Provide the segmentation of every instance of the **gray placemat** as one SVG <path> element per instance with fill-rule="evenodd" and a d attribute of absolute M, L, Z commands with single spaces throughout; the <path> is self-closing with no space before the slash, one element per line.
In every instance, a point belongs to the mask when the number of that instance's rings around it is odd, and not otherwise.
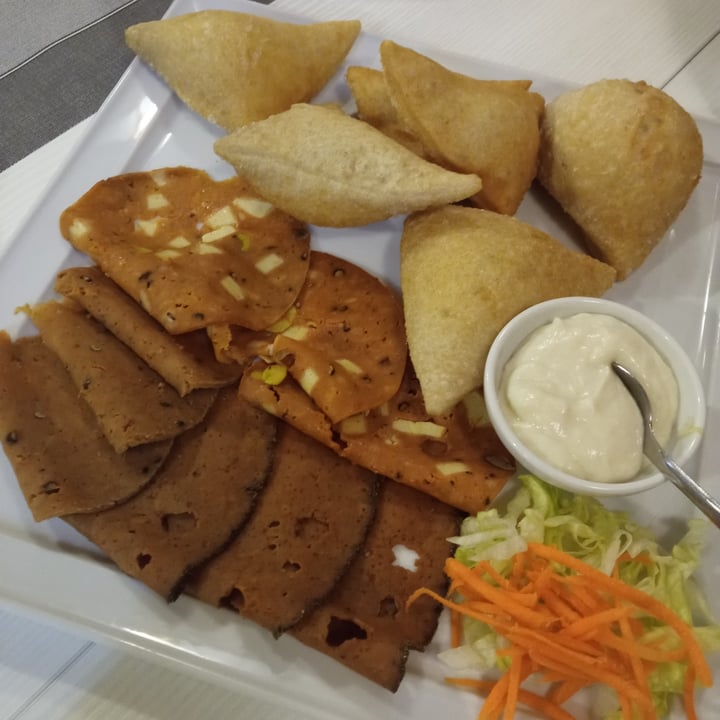
<path fill-rule="evenodd" d="M 21 30 L 35 14 L 43 13 L 43 32 L 37 29 L 24 45 L 15 42 L 5 47 L 2 57 L 7 64 L 14 63 L 13 68 L 0 79 L 0 172 L 96 111 L 132 60 L 134 55 L 124 44 L 123 31 L 128 25 L 159 18 L 165 13 L 172 0 L 137 0 L 123 4 L 107 0 L 95 3 L 96 17 L 89 17 L 87 10 L 68 15 L 66 0 L 58 0 L 49 3 L 38 0 L 1 0 L 0 23 L 5 34 Z M 23 61 L 18 52 L 19 47 L 26 47 L 29 60 Z M 47 27 L 56 28 L 59 36 L 50 40 Z M 47 17 L 47 12 L 59 14 L 56 23 Z"/>

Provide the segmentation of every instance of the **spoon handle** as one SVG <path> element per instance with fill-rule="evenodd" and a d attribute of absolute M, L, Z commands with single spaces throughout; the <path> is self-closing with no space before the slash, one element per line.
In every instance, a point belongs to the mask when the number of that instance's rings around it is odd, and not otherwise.
<path fill-rule="evenodd" d="M 644 444 L 644 452 L 654 465 L 669 478 L 678 489 L 686 495 L 716 526 L 720 528 L 720 502 L 708 493 L 676 463 L 672 459 L 667 457 L 661 447 L 651 433 L 646 433 Z"/>

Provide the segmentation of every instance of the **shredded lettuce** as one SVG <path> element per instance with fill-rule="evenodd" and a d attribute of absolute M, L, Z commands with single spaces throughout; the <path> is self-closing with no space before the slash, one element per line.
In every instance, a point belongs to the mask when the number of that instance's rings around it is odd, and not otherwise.
<path fill-rule="evenodd" d="M 703 519 L 690 520 L 685 536 L 667 553 L 662 549 L 650 530 L 635 523 L 627 513 L 608 510 L 596 499 L 586 496 L 578 496 L 547 484 L 532 475 L 522 475 L 519 489 L 509 500 L 502 515 L 495 507 L 466 518 L 462 523 L 460 535 L 449 539 L 456 545 L 455 558 L 470 567 L 482 560 L 489 561 L 501 574 L 508 572 L 513 555 L 527 549 L 528 542 L 537 542 L 555 546 L 609 574 L 622 554 L 637 559 L 621 563 L 621 580 L 659 599 L 693 627 L 699 642 L 706 652 L 720 650 L 720 630 L 692 576 L 699 563 L 709 523 Z M 464 644 L 441 654 L 442 659 L 456 670 L 504 668 L 507 662 L 494 651 L 503 643 L 491 628 L 475 620 L 463 618 Z M 650 673 L 649 680 L 658 718 L 668 714 L 673 695 L 682 693 L 685 670 L 684 663 L 661 663 Z M 607 720 L 621 718 L 614 692 L 603 689 L 597 693 L 599 715 Z M 647 620 L 647 639 L 665 634 L 665 628 Z"/>

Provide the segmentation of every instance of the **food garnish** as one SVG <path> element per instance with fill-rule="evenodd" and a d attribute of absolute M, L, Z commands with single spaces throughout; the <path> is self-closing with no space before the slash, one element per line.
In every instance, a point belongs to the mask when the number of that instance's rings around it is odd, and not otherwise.
<path fill-rule="evenodd" d="M 458 545 L 455 556 L 445 563 L 451 583 L 447 598 L 422 588 L 415 596 L 430 595 L 451 610 L 451 649 L 440 655 L 453 669 L 475 671 L 495 667 L 503 671 L 498 681 L 466 677 L 448 678 L 448 682 L 488 693 L 478 718 L 512 718 L 519 704 L 559 720 L 573 717 L 562 705 L 584 688 L 601 685 L 613 697 L 598 695 L 595 702 L 613 706 L 603 715 L 607 719 L 657 718 L 667 714 L 673 696 L 680 697 L 688 718 L 695 718 L 694 693 L 696 684 L 709 688 L 713 682 L 704 652 L 720 649 L 720 626 L 709 617 L 702 595 L 689 577 L 698 564 L 705 521 L 692 519 L 687 533 L 668 554 L 663 552 L 649 530 L 636 525 L 625 513 L 606 510 L 596 499 L 572 495 L 528 475 L 521 477 L 522 486 L 510 500 L 503 516 L 494 508 L 465 519 L 460 536 L 450 539 Z"/>

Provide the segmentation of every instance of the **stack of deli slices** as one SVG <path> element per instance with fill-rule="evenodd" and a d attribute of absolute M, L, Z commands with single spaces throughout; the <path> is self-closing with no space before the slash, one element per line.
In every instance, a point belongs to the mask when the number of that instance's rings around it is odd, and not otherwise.
<path fill-rule="evenodd" d="M 36 522 L 75 512 L 87 512 L 111 507 L 134 495 L 150 482 L 169 452 L 173 440 L 161 441 L 131 448 L 122 453 L 116 452 L 104 434 L 93 412 L 88 405 L 77 401 L 77 389 L 59 358 L 36 336 L 14 341 L 3 331 L 0 336 L 0 434 L 5 452 L 15 472 L 19 486 Z"/>
<path fill-rule="evenodd" d="M 67 299 L 28 309 L 41 334 L 12 341 L 5 333 L 0 336 L 0 430 L 5 448 L 35 519 L 61 518 L 98 546 L 118 567 L 171 602 L 184 592 L 216 606 L 233 610 L 278 635 L 298 628 L 297 639 L 333 657 L 393 692 L 401 682 L 409 649 L 422 649 L 433 635 L 438 621 L 437 610 L 420 604 L 406 608 L 408 597 L 420 586 L 447 587 L 443 567 L 451 548 L 445 539 L 459 531 L 460 512 L 426 495 L 397 485 L 349 461 L 239 397 L 237 378 L 215 391 L 202 418 L 194 424 L 177 419 L 173 405 L 187 400 L 159 376 L 157 381 L 175 427 L 174 437 L 115 450 L 108 436 L 115 426 L 99 422 L 114 398 L 125 412 L 126 400 L 117 393 L 133 395 L 133 385 L 126 373 L 126 357 L 106 350 L 118 341 L 112 332 Z M 379 579 L 377 605 L 342 606 L 344 620 L 358 631 L 339 641 L 334 625 L 323 622 L 329 614 L 336 615 L 343 588 L 357 584 L 370 557 Z M 96 353 L 99 359 L 90 383 L 108 404 L 90 403 L 70 370 L 78 371 L 62 342 L 59 353 L 50 348 L 64 332 L 75 351 Z M 398 568 L 393 548 L 398 545 L 417 555 L 417 567 Z M 136 388 L 146 391 L 142 378 L 151 371 L 140 356 L 134 355 L 140 378 Z M 179 365 L 193 367 L 193 358 L 175 346 Z M 90 323 L 95 334 L 68 334 L 80 323 Z M 428 518 L 433 518 L 438 530 L 427 536 Z M 347 640 L 354 647 L 347 654 L 342 646 Z M 113 318 L 118 308 L 104 307 Z M 380 660 L 382 672 L 368 658 Z"/>
<path fill-rule="evenodd" d="M 273 263 L 264 265 L 275 231 L 285 240 L 293 221 L 261 199 L 240 194 L 238 185 L 209 184 L 193 172 L 168 170 L 117 177 L 96 186 L 100 198 L 125 196 L 134 210 L 126 212 L 123 232 L 106 202 L 95 203 L 92 190 L 63 215 L 68 236 L 76 242 L 78 234 L 100 265 L 62 270 L 55 283 L 59 298 L 24 309 L 40 334 L 13 340 L 4 333 L 0 338 L 0 434 L 35 520 L 62 519 L 98 546 L 123 571 L 171 602 L 183 592 L 256 622 L 274 634 L 289 633 L 392 691 L 399 686 L 410 649 L 423 649 L 439 622 L 436 608 L 418 603 L 406 608 L 408 597 L 422 585 L 445 591 L 444 561 L 452 550 L 446 538 L 457 534 L 461 514 L 457 508 L 428 494 L 393 482 L 244 399 L 238 389 L 242 372 L 255 372 L 236 362 L 220 362 L 211 338 L 226 331 L 235 339 L 241 333 L 260 339 L 272 384 L 280 372 L 322 416 L 343 423 L 383 407 L 405 384 L 407 356 L 400 303 L 392 290 L 349 262 L 308 250 L 305 228 L 291 235 L 307 254 L 303 280 L 287 308 L 287 285 L 273 295 Z M 226 291 L 222 322 L 213 313 L 218 296 L 208 296 L 208 306 L 186 303 L 174 317 L 190 324 L 167 322 L 170 288 L 187 288 L 187 300 L 203 297 L 199 289 L 222 266 L 202 261 L 216 255 L 230 256 L 233 269 L 252 266 L 267 279 L 259 297 L 272 312 L 267 328 L 242 325 L 248 305 Z M 179 202 L 180 178 L 204 186 L 197 206 Z M 413 564 L 399 562 L 398 546 L 417 558 Z M 249 254 L 253 242 L 267 243 L 259 253 Z M 143 276 L 140 287 L 133 282 L 131 266 Z M 230 225 L 234 233 L 203 236 Z M 250 273 L 235 270 L 238 286 Z M 192 276 L 182 269 L 186 262 L 197 270 Z M 376 579 L 368 596 L 368 572 Z M 218 253 L 198 249 L 218 244 Z M 303 255 L 291 249 L 289 263 Z M 279 388 L 262 380 L 262 388 Z M 351 602 L 360 593 L 365 603 Z"/>
<path fill-rule="evenodd" d="M 55 284 L 55 291 L 76 303 L 97 320 L 170 384 L 182 397 L 199 388 L 220 388 L 240 378 L 241 370 L 237 365 L 218 362 L 204 329 L 171 336 L 141 306 L 125 293 L 97 267 L 76 267 L 61 271 L 58 275 Z"/>
<path fill-rule="evenodd" d="M 405 330 L 407 311 L 393 289 L 353 263 L 310 249 L 310 229 L 258 195 L 240 177 L 217 183 L 204 172 L 188 168 L 165 168 L 151 172 L 123 174 L 97 183 L 61 215 L 61 232 L 76 248 L 89 254 L 98 269 L 65 271 L 58 279 L 58 289 L 111 327 L 146 356 L 154 341 L 135 342 L 132 326 L 150 326 L 183 347 L 202 330 L 211 341 L 217 364 L 245 372 L 241 388 L 243 398 L 280 417 L 352 462 L 418 489 L 469 513 L 485 508 L 499 492 L 515 468 L 511 457 L 503 448 L 478 405 L 482 403 L 476 388 L 441 413 L 429 414 L 408 358 Z M 111 279 L 135 304 L 133 316 L 145 314 L 121 329 L 96 297 Z M 260 371 L 252 363 L 259 358 L 267 365 Z M 174 378 L 175 385 L 182 388 L 182 378 Z M 175 371 L 185 366 L 173 361 Z M 287 412 L 277 406 L 289 404 Z"/>

